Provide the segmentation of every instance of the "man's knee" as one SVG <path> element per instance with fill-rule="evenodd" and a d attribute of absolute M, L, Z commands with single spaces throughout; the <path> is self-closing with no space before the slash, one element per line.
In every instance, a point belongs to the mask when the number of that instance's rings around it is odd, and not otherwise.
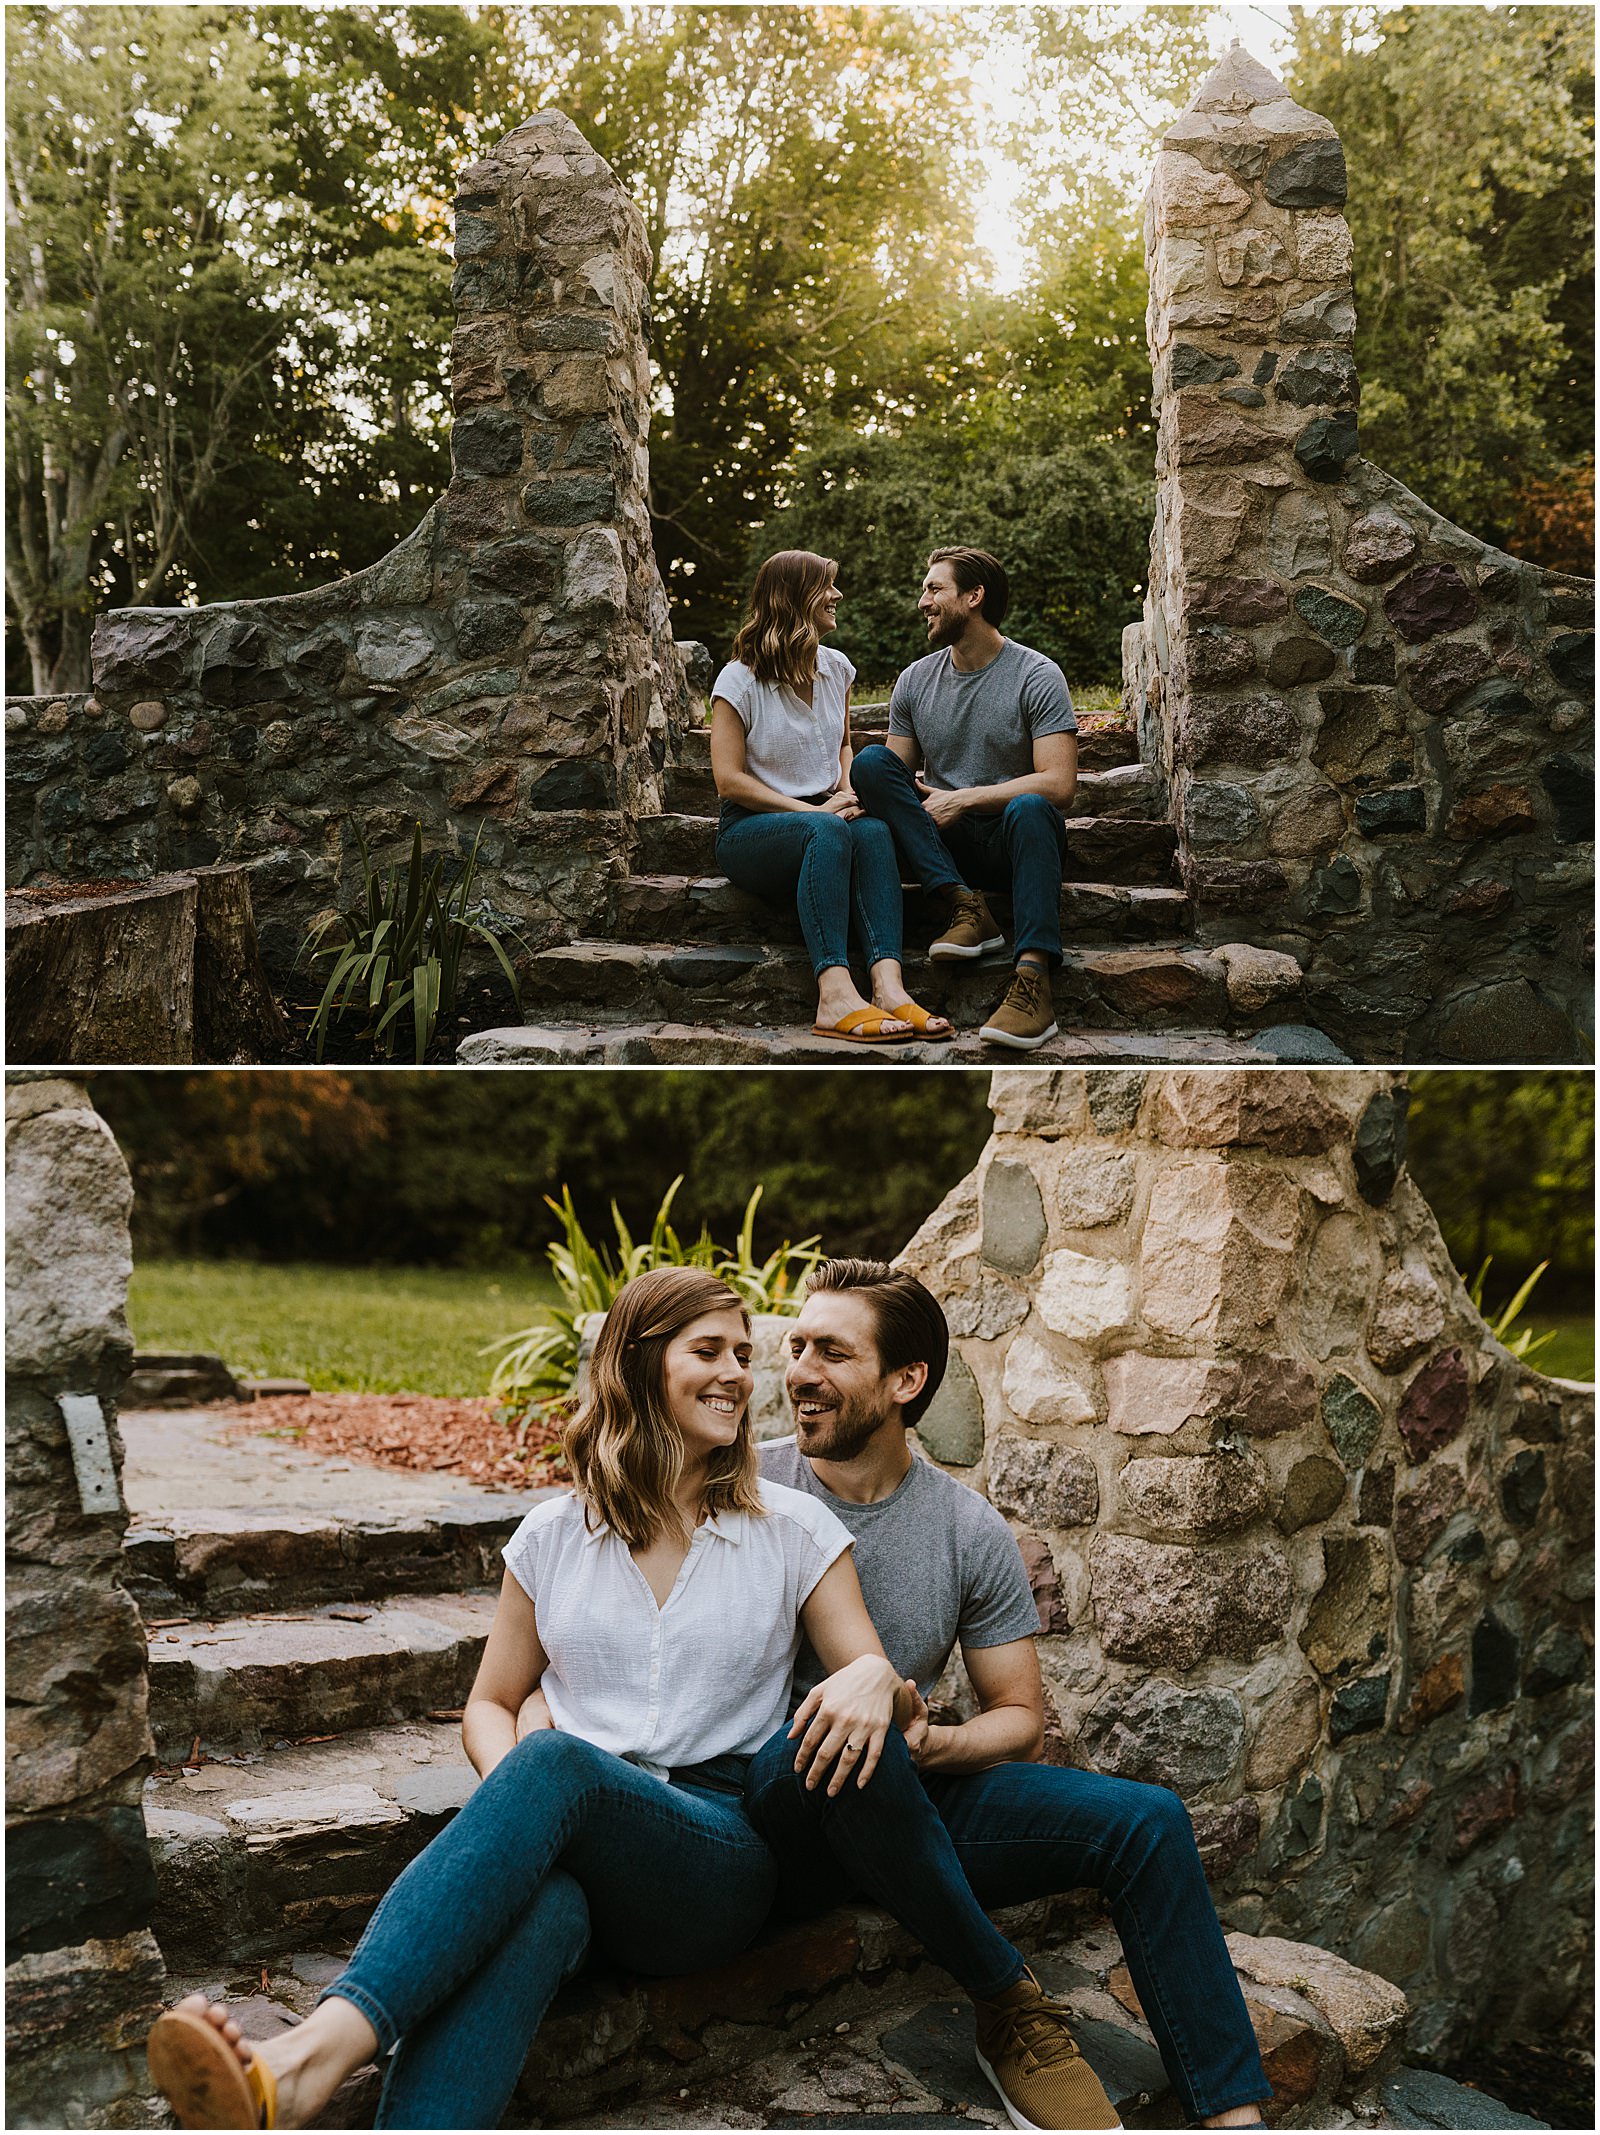
<path fill-rule="evenodd" d="M 859 799 L 864 803 L 906 783 L 907 778 L 906 767 L 895 753 L 883 744 L 872 744 L 857 752 L 852 759 L 851 784 Z"/>
<path fill-rule="evenodd" d="M 1059 810 L 1042 794 L 1030 793 L 1015 797 L 1007 803 L 1002 816 L 1002 827 L 1008 837 L 1047 835 L 1055 839 L 1061 836 L 1061 816 Z"/>
<path fill-rule="evenodd" d="M 1164 1851 L 1178 1850 L 1194 1852 L 1196 1845 L 1191 1817 L 1181 1797 L 1165 1786 L 1130 1781 L 1125 1783 L 1124 1812 L 1133 1828 L 1147 1843 Z"/>

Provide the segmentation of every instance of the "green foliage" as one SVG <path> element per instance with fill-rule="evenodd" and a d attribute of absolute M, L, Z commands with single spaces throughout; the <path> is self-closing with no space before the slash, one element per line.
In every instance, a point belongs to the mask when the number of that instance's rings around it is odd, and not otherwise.
<path fill-rule="evenodd" d="M 1409 1077 L 1408 1168 L 1432 1208 L 1457 1269 L 1482 1269 L 1489 1261 L 1516 1268 L 1549 1261 L 1543 1293 L 1553 1306 L 1583 1309 L 1592 1291 L 1594 1255 L 1594 1091 L 1588 1075 L 1556 1072 L 1458 1070 L 1415 1073 Z"/>
<path fill-rule="evenodd" d="M 884 1078 L 849 1069 L 745 1074 L 613 1069 L 511 1070 L 465 1075 L 400 1068 L 355 1074 L 332 1068 L 271 1074 L 122 1071 L 93 1076 L 93 1091 L 127 1156 L 135 1178 L 135 1252 L 246 1252 L 270 1259 L 322 1259 L 508 1268 L 544 1263 L 551 1227 L 544 1199 L 567 1181 L 586 1231 L 610 1233 L 609 1202 L 622 1183 L 634 1204 L 655 1207 L 680 1171 L 679 1222 L 723 1238 L 737 1233 L 755 1181 L 764 1182 L 754 1249 L 763 1253 L 785 1236 L 822 1232 L 834 1253 L 892 1254 L 976 1161 L 989 1131 L 985 1076 L 906 1068 Z"/>
<path fill-rule="evenodd" d="M 333 967 L 312 1021 L 320 1062 L 329 1029 L 353 1010 L 366 1014 L 372 1046 L 386 1059 L 393 1056 L 397 1020 L 409 1012 L 417 1063 L 425 1059 L 441 1014 L 451 1014 L 456 1004 L 465 952 L 475 943 L 488 947 L 510 983 L 520 1013 L 520 990 L 514 970 L 494 931 L 470 912 L 480 832 L 449 889 L 443 882 L 450 856 L 439 851 L 426 866 L 420 821 L 416 826 L 408 865 L 376 868 L 358 827 L 364 889 L 360 903 L 349 911 L 322 915 L 310 924 L 300 954 L 312 963 L 326 959 Z"/>
<path fill-rule="evenodd" d="M 519 1447 L 535 1423 L 547 1431 L 569 1405 L 578 1370 L 584 1319 L 607 1312 L 621 1287 L 635 1276 L 659 1267 L 688 1266 L 704 1269 L 736 1290 L 751 1312 L 792 1313 L 799 1310 L 799 1287 L 822 1254 L 816 1236 L 792 1245 L 787 1239 L 763 1259 L 757 1260 L 753 1243 L 755 1214 L 763 1189 L 758 1183 L 748 1199 L 734 1249 L 717 1248 L 703 1225 L 696 1239 L 686 1244 L 668 1219 L 683 1178 L 681 1173 L 671 1184 L 658 1209 L 648 1238 L 635 1241 L 614 1199 L 610 1210 L 617 1241 L 616 1255 L 590 1241 L 567 1187 L 545 1203 L 560 1218 L 564 1236 L 547 1249 L 562 1301 L 542 1324 L 502 1341 L 489 1390 L 500 1399 L 506 1419 L 516 1424 Z"/>
<path fill-rule="evenodd" d="M 1554 1329 L 1537 1335 L 1531 1326 L 1516 1326 L 1530 1296 L 1549 1266 L 1547 1259 L 1539 1263 L 1492 1319 L 1485 1319 L 1491 1335 L 1520 1360 L 1531 1361 L 1547 1350 L 1557 1338 Z M 1484 1258 L 1469 1286 L 1469 1295 L 1475 1308 L 1483 1313 L 1485 1284 L 1493 1255 Z"/>
<path fill-rule="evenodd" d="M 795 499 L 763 526 L 751 561 L 782 546 L 806 547 L 837 557 L 845 596 L 836 643 L 857 667 L 866 686 L 885 683 L 928 648 L 915 603 L 931 548 L 956 542 L 987 548 L 1005 562 L 1014 595 L 1005 633 L 1056 660 L 1073 680 L 1108 681 L 1120 672 L 1120 632 L 1140 614 L 1154 483 L 1119 444 L 1072 436 L 1071 423 L 1051 421 L 1051 401 L 1030 406 L 1026 420 L 993 395 L 961 422 L 913 424 L 900 434 L 833 438 L 804 454 L 793 485 Z"/>
<path fill-rule="evenodd" d="M 1343 138 L 1351 177 L 1347 215 L 1354 240 L 1363 451 L 1470 530 L 1505 544 L 1527 528 L 1520 501 L 1527 478 L 1556 479 L 1593 452 L 1593 23 L 1588 11 L 1559 8 L 1404 7 L 1388 11 L 1366 6 L 1295 12 L 1296 60 L 1290 84 L 1299 101 L 1331 119 Z"/>
<path fill-rule="evenodd" d="M 653 354 L 659 369 L 659 405 L 650 440 L 655 549 L 685 632 L 720 647 L 732 637 L 745 585 L 746 531 L 764 518 L 790 459 L 816 420 L 865 426 L 890 409 L 930 404 L 947 346 L 947 312 L 977 269 L 969 202 L 979 180 L 970 94 L 962 74 L 960 17 L 941 17 L 938 36 L 913 11 L 892 6 L 684 6 L 531 9 L 524 17 L 529 69 L 544 100 L 569 111 L 635 194 L 655 257 Z"/>

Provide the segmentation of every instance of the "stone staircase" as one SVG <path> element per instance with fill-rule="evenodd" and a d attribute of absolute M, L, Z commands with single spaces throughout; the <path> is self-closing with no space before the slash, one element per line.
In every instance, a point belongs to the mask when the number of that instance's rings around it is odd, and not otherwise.
<path fill-rule="evenodd" d="M 197 1412 L 128 1414 L 126 1578 L 149 1628 L 152 1720 L 160 1762 L 144 1798 L 160 1893 L 153 1928 L 169 1971 L 168 1998 L 197 1989 L 228 1998 L 248 2035 L 265 2036 L 305 2015 L 341 1968 L 384 1889 L 467 1799 L 475 1782 L 459 1744 L 459 1715 L 493 1610 L 501 1547 L 533 1498 L 325 1460 Z M 770 1932 L 730 1965 L 686 1979 L 639 1979 L 591 1965 L 556 1998 L 503 2126 L 582 2128 L 1001 2128 L 1005 2120 L 973 2060 L 971 2008 L 890 1919 L 867 1907 L 850 1907 Z M 1235 1935 L 1230 1941 L 1274 2088 L 1273 2121 L 1301 2126 L 1538 2125 L 1518 2118 L 1438 2119 L 1440 2079 L 1394 2068 L 1404 1997 L 1321 1950 Z M 1071 1894 L 997 1915 L 1051 1989 L 1067 1998 L 1083 2046 L 1129 2127 L 1183 2124 L 1113 1935 L 1087 1894 Z M 368 2068 L 342 2088 L 321 2125 L 371 2127 L 380 2078 Z"/>
<path fill-rule="evenodd" d="M 850 1057 L 923 1065 L 1022 1058 L 981 1044 L 976 1030 L 1005 991 L 1011 965 L 1003 953 L 977 964 L 934 963 L 926 957 L 935 917 L 913 886 L 906 890 L 906 975 L 915 998 L 957 1024 L 958 1041 L 865 1048 L 811 1034 L 815 987 L 797 918 L 738 889 L 716 871 L 714 849 L 717 806 L 705 727 L 680 736 L 677 761 L 666 772 L 666 811 L 640 820 L 632 871 L 613 885 L 605 935 L 545 949 L 522 964 L 524 1028 L 474 1033 L 459 1048 L 462 1062 L 809 1062 Z M 1260 964 L 1243 984 L 1226 960 L 1193 942 L 1191 902 L 1175 875 L 1176 833 L 1159 809 L 1155 778 L 1126 729 L 1104 726 L 1081 732 L 1079 785 L 1067 827 L 1067 877 L 1061 898 L 1065 959 L 1054 986 L 1062 1035 L 1032 1057 L 1039 1061 L 1147 1062 L 1164 1059 L 1261 1064 L 1264 1059 L 1344 1061 L 1331 1041 L 1300 1023 L 1299 988 L 1280 971 L 1264 990 Z M 883 739 L 883 730 L 856 722 L 857 745 Z"/>

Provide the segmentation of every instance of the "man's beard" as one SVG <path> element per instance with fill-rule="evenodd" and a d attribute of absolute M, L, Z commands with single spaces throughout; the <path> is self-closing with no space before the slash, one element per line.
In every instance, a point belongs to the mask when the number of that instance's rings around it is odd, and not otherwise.
<path fill-rule="evenodd" d="M 846 1398 L 839 1406 L 811 1419 L 798 1415 L 797 1401 L 811 1396 L 815 1390 L 806 1387 L 790 1394 L 795 1423 L 797 1447 L 804 1456 L 831 1461 L 846 1461 L 856 1457 L 891 1415 L 893 1403 L 874 1404 L 865 1396 Z"/>
<path fill-rule="evenodd" d="M 959 643 L 966 633 L 970 618 L 963 616 L 940 616 L 934 618 L 928 630 L 927 642 L 933 649 L 943 649 Z"/>

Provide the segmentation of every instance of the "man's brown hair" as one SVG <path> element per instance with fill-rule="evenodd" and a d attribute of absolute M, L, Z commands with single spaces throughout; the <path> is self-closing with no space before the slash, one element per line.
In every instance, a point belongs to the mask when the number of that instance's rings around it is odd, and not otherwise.
<path fill-rule="evenodd" d="M 926 1384 L 901 1411 L 907 1427 L 919 1424 L 944 1379 L 948 1360 L 950 1331 L 939 1303 L 918 1279 L 883 1262 L 862 1258 L 839 1258 L 821 1261 L 807 1277 L 807 1293 L 857 1291 L 868 1301 L 873 1317 L 875 1342 L 883 1375 L 921 1361 L 928 1367 Z"/>
<path fill-rule="evenodd" d="M 1009 584 L 1006 572 L 998 559 L 988 552 L 965 545 L 937 548 L 928 558 L 929 566 L 942 562 L 950 565 L 958 590 L 964 593 L 982 588 L 984 596 L 978 612 L 983 620 L 997 628 L 1009 608 Z"/>

